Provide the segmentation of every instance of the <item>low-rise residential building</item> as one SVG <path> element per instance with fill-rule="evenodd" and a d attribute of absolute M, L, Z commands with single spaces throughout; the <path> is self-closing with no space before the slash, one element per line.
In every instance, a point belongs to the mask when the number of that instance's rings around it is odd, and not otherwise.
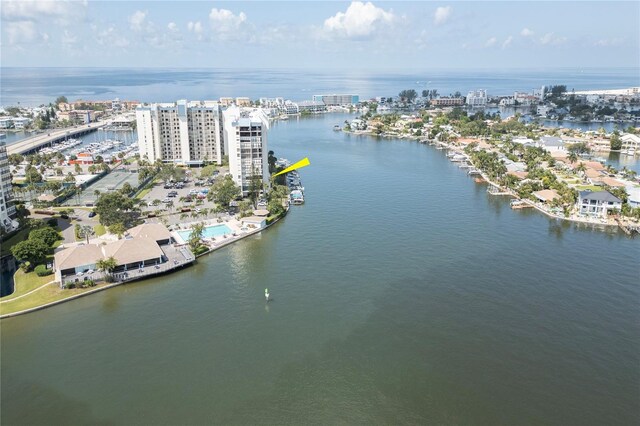
<path fill-rule="evenodd" d="M 306 112 L 316 113 L 323 112 L 327 111 L 327 105 L 322 102 L 318 101 L 302 101 L 297 103 L 300 112 Z"/>
<path fill-rule="evenodd" d="M 313 95 L 312 100 L 317 102 L 321 102 L 327 106 L 342 106 L 355 105 L 359 103 L 359 95 L 351 94 L 324 94 L 322 95 Z"/>
<path fill-rule="evenodd" d="M 452 98 L 444 97 L 443 98 L 439 98 L 431 100 L 430 102 L 431 106 L 460 106 L 464 105 L 465 99 L 465 98 L 460 97 L 456 98 Z"/>
<path fill-rule="evenodd" d="M 13 118 L 13 125 L 15 129 L 22 129 L 29 125 L 30 124 L 32 120 L 30 118 L 22 117 L 17 117 Z"/>
<path fill-rule="evenodd" d="M 2 117 L 4 118 L 0 118 L 0 129 L 8 129 L 13 127 L 13 118 L 9 117 Z"/>
<path fill-rule="evenodd" d="M 627 201 L 631 208 L 640 208 L 640 187 L 639 187 L 632 185 L 627 185 L 626 187 L 626 191 L 628 195 L 628 197 Z"/>
<path fill-rule="evenodd" d="M 560 197 L 560 195 L 555 190 L 551 189 L 544 189 L 546 190 L 536 191 L 531 194 L 541 202 L 547 204 L 552 202 L 553 200 L 561 198 Z"/>
<path fill-rule="evenodd" d="M 561 138 L 552 136 L 541 136 L 538 141 L 538 146 L 543 148 L 548 151 L 565 151 L 565 146 L 564 142 Z"/>
<path fill-rule="evenodd" d="M 577 206 L 579 214 L 584 216 L 605 218 L 616 211 L 621 210 L 622 205 L 622 201 L 608 191 L 597 191 L 595 192 L 587 190 L 588 191 L 580 191 L 577 202 Z"/>
<path fill-rule="evenodd" d="M 87 124 L 95 121 L 98 116 L 102 114 L 102 111 L 86 110 L 72 110 L 68 111 L 60 111 L 56 114 L 58 120 L 65 120 L 69 121 L 73 123 L 83 124 Z"/>
<path fill-rule="evenodd" d="M 117 263 L 114 273 L 138 270 L 145 267 L 163 264 L 170 260 L 165 250 L 171 250 L 169 246 L 173 241 L 170 232 L 163 224 L 143 224 L 128 230 L 128 238 L 101 244 L 79 244 L 57 250 L 54 255 L 55 280 L 62 285 L 70 280 L 82 280 L 82 275 L 88 271 L 96 271 L 98 262 L 103 259 L 113 257 Z"/>
<path fill-rule="evenodd" d="M 622 145 L 621 150 L 622 152 L 631 153 L 636 153 L 640 151 L 640 136 L 633 134 L 628 133 L 621 136 Z"/>
<path fill-rule="evenodd" d="M 366 130 L 367 126 L 367 122 L 365 120 L 359 119 L 353 119 L 355 120 L 351 120 L 350 125 L 351 129 L 354 130 Z"/>

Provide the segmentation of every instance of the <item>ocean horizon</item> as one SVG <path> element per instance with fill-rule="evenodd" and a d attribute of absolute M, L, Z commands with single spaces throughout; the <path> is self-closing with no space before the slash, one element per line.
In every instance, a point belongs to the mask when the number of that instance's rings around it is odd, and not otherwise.
<path fill-rule="evenodd" d="M 442 97 L 459 91 L 464 95 L 468 90 L 484 89 L 494 96 L 509 95 L 516 91 L 528 92 L 543 85 L 565 84 L 569 90 L 613 89 L 640 86 L 640 67 L 601 68 L 567 67 L 530 69 L 514 68 L 479 68 L 474 70 L 459 68 L 438 68 L 419 70 L 390 69 L 379 72 L 351 69 L 328 69 L 318 70 L 283 68 L 244 69 L 232 68 L 201 68 L 79 67 L 0 67 L 0 106 L 36 106 L 54 101 L 56 97 L 63 95 L 72 100 L 103 100 L 116 98 L 146 102 L 165 102 L 180 99 L 216 99 L 224 96 L 257 98 L 262 97 L 283 97 L 294 101 L 309 100 L 314 94 L 329 93 L 354 93 L 365 99 L 380 96 L 395 96 L 403 89 L 414 89 L 418 92 L 436 89 Z"/>

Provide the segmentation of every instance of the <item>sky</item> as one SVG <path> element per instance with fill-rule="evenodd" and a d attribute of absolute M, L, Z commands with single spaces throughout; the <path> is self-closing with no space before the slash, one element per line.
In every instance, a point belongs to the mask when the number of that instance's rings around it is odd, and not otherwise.
<path fill-rule="evenodd" d="M 0 58 L 3 66 L 50 67 L 157 67 L 183 68 L 206 67 L 226 68 L 351 69 L 390 69 L 465 68 L 474 69 L 584 67 L 640 67 L 640 2 L 591 1 L 577 2 L 537 1 L 412 2 L 266 1 L 236 2 L 198 1 L 134 1 L 0 0 L 1 27 Z"/>

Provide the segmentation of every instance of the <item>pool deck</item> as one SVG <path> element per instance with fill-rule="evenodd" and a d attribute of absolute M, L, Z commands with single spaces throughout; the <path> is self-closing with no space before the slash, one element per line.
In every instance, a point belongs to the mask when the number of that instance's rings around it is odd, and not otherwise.
<path fill-rule="evenodd" d="M 221 225 L 226 225 L 231 230 L 231 234 L 229 235 L 213 237 L 205 237 L 201 240 L 210 247 L 218 245 L 230 239 L 234 241 L 244 236 L 246 236 L 250 229 L 243 226 L 241 221 L 233 218 L 227 218 L 219 222 L 217 219 L 210 219 L 182 224 L 176 229 L 174 228 L 171 232 L 172 235 L 177 244 L 188 244 L 182 237 L 179 232 L 191 230 L 196 223 L 203 223 L 205 227 L 209 227 Z"/>

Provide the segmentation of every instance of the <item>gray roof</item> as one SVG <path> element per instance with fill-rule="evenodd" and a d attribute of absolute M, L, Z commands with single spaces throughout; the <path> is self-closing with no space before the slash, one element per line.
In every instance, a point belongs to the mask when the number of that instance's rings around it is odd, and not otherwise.
<path fill-rule="evenodd" d="M 597 192 L 589 191 L 580 191 L 580 199 L 584 199 L 600 201 L 609 202 L 621 202 L 623 201 L 612 194 L 608 191 L 595 191 Z"/>
<path fill-rule="evenodd" d="M 561 138 L 550 136 L 542 136 L 544 137 L 540 137 L 540 141 L 543 145 L 548 146 L 564 146 L 564 142 Z"/>

